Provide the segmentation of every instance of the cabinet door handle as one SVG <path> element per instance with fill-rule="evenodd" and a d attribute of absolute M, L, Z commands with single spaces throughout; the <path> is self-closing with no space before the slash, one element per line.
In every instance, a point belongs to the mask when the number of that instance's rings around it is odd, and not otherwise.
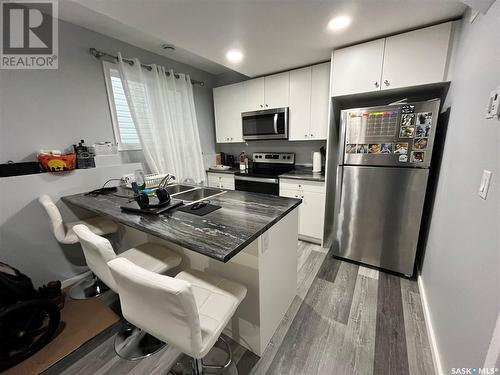
<path fill-rule="evenodd" d="M 315 135 L 311 134 L 309 135 L 312 137 Z"/>
<path fill-rule="evenodd" d="M 387 86 L 390 86 L 390 82 L 388 80 L 384 80 L 384 84 Z"/>
<path fill-rule="evenodd" d="M 374 81 L 374 85 L 377 89 L 379 87 L 379 83 L 376 81 L 375 83 Z"/>
<path fill-rule="evenodd" d="M 309 135 L 306 134 L 303 136 L 307 137 Z"/>
<path fill-rule="evenodd" d="M 268 107 L 268 104 L 265 104 L 265 107 Z"/>
<path fill-rule="evenodd" d="M 260 107 L 263 108 L 263 106 L 264 105 L 260 104 Z"/>

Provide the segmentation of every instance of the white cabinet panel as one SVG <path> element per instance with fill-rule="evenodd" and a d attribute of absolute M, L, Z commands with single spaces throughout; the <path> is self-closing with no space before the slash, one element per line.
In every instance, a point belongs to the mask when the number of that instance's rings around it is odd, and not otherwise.
<path fill-rule="evenodd" d="M 242 107 L 243 111 L 253 111 L 260 110 L 264 109 L 265 100 L 264 99 L 264 78 L 258 78 L 243 82 L 243 100 Z"/>
<path fill-rule="evenodd" d="M 305 239 L 315 240 L 315 242 L 321 242 L 323 237 L 325 201 L 325 183 L 323 182 L 302 180 L 280 179 L 280 196 L 292 198 L 297 198 L 302 199 L 302 203 L 299 207 L 299 235 Z"/>
<path fill-rule="evenodd" d="M 332 91 L 332 96 L 336 96 L 380 90 L 381 76 L 384 51 L 384 46 L 385 38 L 333 51 L 333 60 Z"/>
<path fill-rule="evenodd" d="M 452 22 L 437 25 L 401 34 L 386 38 L 381 89 L 389 89 L 441 82 L 445 80 L 450 39 L 452 27 Z"/>
<path fill-rule="evenodd" d="M 312 66 L 311 95 L 311 102 L 310 135 L 310 139 L 326 139 L 327 134 L 329 105 L 330 97 L 329 93 L 330 79 L 330 62 Z"/>
<path fill-rule="evenodd" d="M 303 236 L 319 239 L 323 239 L 325 194 L 319 193 L 302 191 L 302 203 L 300 212 L 299 229 L 299 234 Z"/>
<path fill-rule="evenodd" d="M 208 172 L 208 185 L 209 187 L 226 189 L 229 190 L 235 190 L 234 174 L 230 174 L 216 173 Z"/>
<path fill-rule="evenodd" d="M 309 139 L 311 114 L 311 81 L 312 67 L 301 68 L 290 72 L 290 84 L 289 107 L 289 140 L 305 140 Z"/>
<path fill-rule="evenodd" d="M 264 104 L 265 108 L 274 108 L 287 107 L 289 102 L 289 72 L 285 72 L 283 73 L 277 74 L 265 77 L 264 80 L 265 91 L 264 100 L 265 98 Z"/>
<path fill-rule="evenodd" d="M 216 141 L 219 143 L 243 142 L 242 133 L 241 108 L 243 100 L 242 91 L 242 84 L 235 84 L 216 88 L 213 89 L 214 103 L 216 134 Z"/>

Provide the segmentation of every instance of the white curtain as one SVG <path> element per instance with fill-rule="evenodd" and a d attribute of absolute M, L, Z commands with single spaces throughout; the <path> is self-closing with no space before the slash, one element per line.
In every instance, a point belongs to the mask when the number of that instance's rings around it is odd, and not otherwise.
<path fill-rule="evenodd" d="M 179 74 L 177 79 L 172 70 L 168 71 L 163 66 L 151 65 L 151 70 L 142 68 L 139 59 L 134 59 L 134 65 L 129 64 L 120 54 L 118 64 L 124 89 L 137 132 L 141 142 L 146 161 L 152 173 L 170 173 L 176 176 L 177 182 L 190 182 L 201 183 L 206 180 L 199 134 L 195 110 L 192 86 L 189 75 Z"/>

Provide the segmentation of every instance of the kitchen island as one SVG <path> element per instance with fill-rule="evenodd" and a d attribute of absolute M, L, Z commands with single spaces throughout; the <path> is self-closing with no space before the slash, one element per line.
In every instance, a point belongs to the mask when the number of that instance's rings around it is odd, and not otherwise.
<path fill-rule="evenodd" d="M 298 210 L 301 200 L 239 191 L 223 191 L 219 194 L 209 197 L 210 204 L 222 207 L 204 217 L 176 210 L 157 215 L 137 214 L 124 212 L 119 208 L 128 200 L 111 194 L 101 195 L 96 197 L 80 194 L 63 197 L 63 202 L 86 209 L 153 236 L 150 240 L 158 242 L 167 241 L 166 245 L 184 256 L 180 268 L 192 268 L 222 276 L 245 285 L 248 290 L 247 295 L 224 332 L 242 345 L 258 355 L 262 354 L 296 294 L 297 275 Z"/>

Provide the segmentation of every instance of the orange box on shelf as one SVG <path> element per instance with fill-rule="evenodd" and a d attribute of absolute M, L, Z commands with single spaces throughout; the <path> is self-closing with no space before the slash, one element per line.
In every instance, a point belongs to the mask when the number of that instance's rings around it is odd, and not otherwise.
<path fill-rule="evenodd" d="M 66 171 L 75 169 L 76 165 L 76 154 L 70 154 L 55 156 L 56 155 L 40 154 L 37 157 L 37 158 L 43 169 L 48 172 L 55 172 Z"/>

